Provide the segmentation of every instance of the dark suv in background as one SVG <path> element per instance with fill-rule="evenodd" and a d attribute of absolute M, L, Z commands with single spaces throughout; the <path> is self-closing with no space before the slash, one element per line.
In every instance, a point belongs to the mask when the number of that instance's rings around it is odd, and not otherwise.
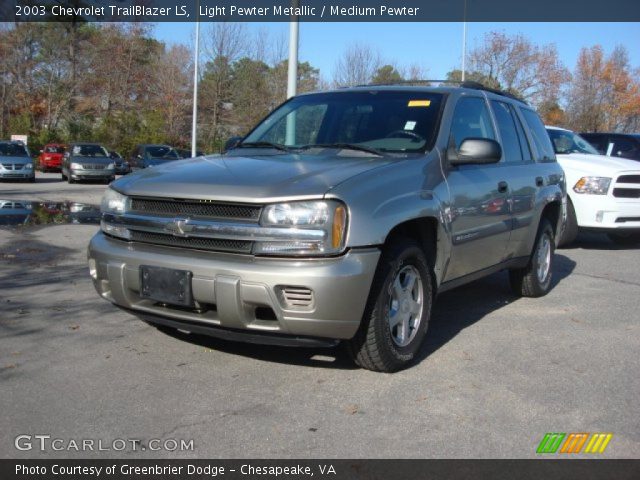
<path fill-rule="evenodd" d="M 169 161 L 178 160 L 181 158 L 177 151 L 172 147 L 167 145 L 153 144 L 142 144 L 137 146 L 132 153 L 129 162 L 132 171 L 143 169 L 152 166 L 163 164 Z"/>
<path fill-rule="evenodd" d="M 630 159 L 640 161 L 640 134 L 603 133 L 581 133 L 580 135 L 585 139 L 601 154 Z"/>

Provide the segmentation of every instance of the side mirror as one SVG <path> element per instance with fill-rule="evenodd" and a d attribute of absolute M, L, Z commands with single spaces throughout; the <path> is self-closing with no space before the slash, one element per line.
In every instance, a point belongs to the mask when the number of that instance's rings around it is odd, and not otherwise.
<path fill-rule="evenodd" d="M 500 144 L 494 140 L 482 138 L 466 138 L 461 144 L 459 150 L 449 147 L 447 154 L 450 165 L 479 164 L 490 164 L 499 162 L 502 156 L 502 150 Z"/>
<path fill-rule="evenodd" d="M 242 137 L 236 136 L 232 136 L 234 137 L 231 137 L 225 142 L 224 147 L 224 152 L 234 148 L 242 141 Z"/>

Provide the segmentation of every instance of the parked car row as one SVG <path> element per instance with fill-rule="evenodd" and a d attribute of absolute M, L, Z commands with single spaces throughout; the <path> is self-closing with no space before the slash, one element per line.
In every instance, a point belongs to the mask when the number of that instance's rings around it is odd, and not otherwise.
<path fill-rule="evenodd" d="M 33 160 L 26 145 L 19 141 L 0 142 L 0 179 L 20 179 L 34 182 L 36 166 L 43 172 L 60 172 L 62 180 L 70 183 L 86 180 L 101 180 L 108 183 L 114 179 L 116 175 L 125 175 L 131 172 L 172 161 L 191 157 L 191 150 L 178 150 L 168 145 L 156 144 L 144 144 L 136 146 L 127 160 L 117 151 L 108 149 L 99 143 L 91 142 L 79 142 L 66 145 L 58 143 L 49 143 L 44 146 L 37 157 L 37 164 Z M 197 152 L 198 157 L 203 152 Z"/>

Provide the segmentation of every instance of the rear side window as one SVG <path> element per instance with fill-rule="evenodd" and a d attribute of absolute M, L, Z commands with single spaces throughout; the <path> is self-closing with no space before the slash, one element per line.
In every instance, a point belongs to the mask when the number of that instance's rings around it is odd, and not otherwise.
<path fill-rule="evenodd" d="M 493 100 L 491 103 L 496 119 L 502 142 L 503 154 L 503 161 L 506 163 L 518 163 L 523 161 L 523 155 L 514 117 L 509 104 L 502 102 Z"/>
<path fill-rule="evenodd" d="M 548 134 L 542 122 L 538 116 L 534 111 L 527 109 L 520 109 L 523 115 L 525 122 L 529 128 L 534 143 L 537 151 L 537 160 L 547 161 L 548 160 L 555 160 L 555 154 Z"/>
<path fill-rule="evenodd" d="M 463 97 L 458 102 L 455 109 L 451 129 L 451 134 L 455 141 L 456 148 L 459 149 L 462 142 L 468 138 L 482 138 L 495 140 L 495 135 L 488 109 L 484 99 L 477 97 Z"/>

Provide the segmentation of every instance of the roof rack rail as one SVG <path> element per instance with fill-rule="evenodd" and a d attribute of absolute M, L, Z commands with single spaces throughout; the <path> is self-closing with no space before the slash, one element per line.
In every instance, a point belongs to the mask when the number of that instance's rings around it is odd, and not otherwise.
<path fill-rule="evenodd" d="M 434 83 L 459 85 L 462 88 L 466 88 L 486 91 L 489 92 L 516 100 L 526 105 L 529 103 L 520 97 L 509 92 L 488 87 L 480 82 L 464 80 L 466 81 L 453 80 L 431 79 L 415 79 L 413 80 L 404 80 L 388 83 L 376 83 L 357 85 L 355 87 L 387 86 L 402 85 L 430 85 Z"/>
<path fill-rule="evenodd" d="M 526 105 L 529 105 L 524 99 L 516 95 L 506 91 L 492 88 L 484 86 L 482 83 L 473 81 L 464 81 L 466 82 L 461 82 L 460 86 L 464 88 L 474 89 L 481 90 L 489 92 L 516 100 Z"/>
<path fill-rule="evenodd" d="M 383 86 L 406 85 L 421 85 L 425 84 L 430 85 L 433 83 L 462 83 L 457 81 L 444 80 L 434 79 L 413 79 L 409 80 L 402 80 L 386 83 L 374 83 L 355 85 L 355 87 Z"/>

